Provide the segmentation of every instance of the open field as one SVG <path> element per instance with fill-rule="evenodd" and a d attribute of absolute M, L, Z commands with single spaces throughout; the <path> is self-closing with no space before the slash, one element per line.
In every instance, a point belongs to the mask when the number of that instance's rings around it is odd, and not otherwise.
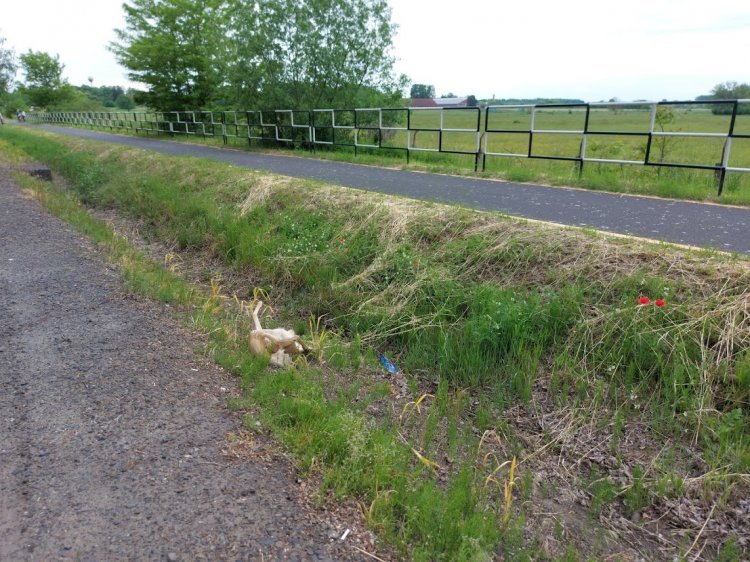
<path fill-rule="evenodd" d="M 722 196 L 718 198 L 716 173 L 712 170 L 687 169 L 612 163 L 587 162 L 581 172 L 576 162 L 544 160 L 540 157 L 573 158 L 580 156 L 582 135 L 571 133 L 534 133 L 532 154 L 540 158 L 511 157 L 487 155 L 486 170 L 479 175 L 522 181 L 575 186 L 619 192 L 647 194 L 680 199 L 703 200 L 745 205 L 750 204 L 750 173 L 728 171 Z M 413 110 L 409 122 L 411 127 L 426 129 L 412 133 L 411 167 L 451 173 L 472 174 L 475 161 L 473 153 L 479 148 L 488 152 L 526 155 L 529 145 L 530 113 L 528 109 L 498 108 L 489 114 L 489 128 L 516 131 L 484 133 L 485 113 L 473 109 L 445 111 L 441 120 L 443 129 L 463 129 L 442 132 L 442 150 L 472 153 L 467 155 L 434 152 L 440 147 L 440 134 L 433 130 L 441 127 L 440 112 Z M 602 134 L 588 133 L 586 157 L 634 162 L 643 161 L 647 150 L 647 136 L 604 134 L 614 132 L 644 133 L 650 129 L 650 109 L 634 107 L 617 108 L 592 106 L 588 129 Z M 383 132 L 382 146 L 393 150 L 359 148 L 355 157 L 353 148 L 317 145 L 315 156 L 385 165 L 403 165 L 407 143 L 406 122 L 408 113 L 402 109 L 384 112 L 382 126 L 393 128 Z M 721 138 L 656 136 L 651 147 L 648 161 L 687 165 L 715 165 L 721 162 L 724 143 Z M 731 116 L 712 114 L 708 109 L 686 106 L 660 106 L 654 131 L 669 133 L 727 133 Z M 543 109 L 537 112 L 534 128 L 555 131 L 575 131 L 584 129 L 586 109 Z M 305 111 L 295 115 L 295 124 L 303 127 L 291 128 L 291 114 L 280 116 L 282 138 L 296 139 L 298 146 L 306 138 L 309 119 Z M 359 111 L 358 118 L 358 143 L 378 145 L 378 132 L 366 129 L 378 125 L 378 111 Z M 731 167 L 750 168 L 750 139 L 737 138 L 733 140 L 727 165 Z M 315 112 L 316 139 L 331 141 L 331 113 Z M 206 138 L 199 134 L 204 128 L 185 125 L 188 135 L 176 134 L 175 139 L 187 138 L 199 142 L 220 143 L 222 138 Z M 238 113 L 236 126 L 228 126 L 229 135 L 247 136 L 247 120 L 243 113 Z M 750 115 L 738 114 L 734 129 L 736 134 L 750 134 Z M 336 142 L 354 145 L 355 130 L 336 129 Z M 354 112 L 338 112 L 335 125 L 346 127 L 354 125 Z M 274 136 L 273 129 L 252 126 L 253 135 Z M 228 141 L 232 146 L 247 147 L 247 139 L 230 137 Z M 194 118 L 189 112 L 179 118 L 190 121 Z M 265 148 L 275 143 L 259 143 Z M 206 125 L 205 132 L 216 130 Z"/>
<path fill-rule="evenodd" d="M 750 468 L 750 267 L 748 260 L 611 238 L 578 230 L 535 225 L 486 213 L 410 201 L 245 170 L 204 160 L 170 158 L 132 149 L 77 140 L 38 131 L 6 128 L 0 134 L 5 157 L 39 159 L 68 180 L 67 192 L 26 182 L 49 207 L 93 234 L 106 252 L 123 240 L 94 227 L 77 202 L 116 214 L 113 224 L 163 268 L 113 256 L 134 291 L 171 303 L 206 334 L 208 354 L 239 377 L 245 397 L 232 406 L 246 410 L 249 429 L 261 421 L 295 456 L 300 472 L 318 486 L 320 500 L 359 504 L 364 521 L 402 556 L 418 560 L 512 560 L 653 559 L 740 560 L 748 557 Z M 274 307 L 269 321 L 293 327 L 317 350 L 308 361 L 278 372 L 248 355 L 245 338 L 250 326 L 244 311 L 254 298 L 261 297 Z M 377 359 L 382 351 L 401 368 L 397 374 L 385 373 Z M 195 292 L 175 291 L 178 277 L 194 283 Z"/>

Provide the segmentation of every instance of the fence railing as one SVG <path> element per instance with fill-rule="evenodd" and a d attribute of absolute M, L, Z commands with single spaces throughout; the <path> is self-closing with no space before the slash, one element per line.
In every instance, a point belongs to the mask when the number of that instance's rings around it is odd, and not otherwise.
<path fill-rule="evenodd" d="M 476 107 L 439 108 L 375 108 L 251 111 L 93 112 L 52 112 L 30 114 L 29 121 L 128 131 L 133 133 L 220 137 L 226 145 L 231 138 L 285 144 L 302 144 L 313 150 L 317 147 L 353 147 L 355 155 L 360 148 L 403 151 L 408 163 L 411 153 L 419 152 L 458 154 L 472 156 L 476 172 L 480 161 L 486 171 L 488 157 L 560 160 L 575 162 L 581 173 L 587 163 L 633 165 L 710 170 L 715 174 L 719 196 L 723 189 L 727 172 L 750 172 L 750 100 L 710 100 L 704 101 L 620 102 L 569 104 L 491 105 L 482 110 Z M 693 151 L 678 150 L 672 144 L 676 138 L 693 144 Z M 732 151 L 734 143 L 745 143 L 741 150 Z"/>
<path fill-rule="evenodd" d="M 750 139 L 750 100 L 711 100 L 705 101 L 621 102 L 500 106 L 486 107 L 483 152 L 483 170 L 488 156 L 517 157 L 575 161 L 581 171 L 586 162 L 711 170 L 716 173 L 718 193 L 722 193 L 727 171 L 750 172 L 750 142 L 746 149 L 745 165 L 732 165 L 732 142 L 741 139 Z M 630 158 L 607 154 L 605 141 L 605 154 L 598 154 L 591 150 L 591 139 L 618 138 L 640 139 L 641 143 L 630 143 Z M 673 161 L 670 157 L 686 156 L 675 150 L 666 150 L 666 143 L 677 138 L 692 139 L 711 139 L 719 143 L 721 147 L 704 145 L 696 147 L 698 154 L 689 155 L 689 161 Z M 540 152 L 544 147 L 538 138 L 552 135 L 569 137 L 568 148 L 575 147 L 566 154 Z M 500 137 L 521 137 L 523 150 L 495 150 L 491 144 Z M 555 126 L 539 126 L 539 117 L 544 117 Z M 745 118 L 742 128 L 738 128 L 738 116 Z M 579 123 L 578 127 L 564 127 L 572 123 Z M 620 147 L 620 154 L 629 152 Z M 717 158 L 709 158 L 715 151 Z M 510 146 L 520 146 L 511 142 Z"/>

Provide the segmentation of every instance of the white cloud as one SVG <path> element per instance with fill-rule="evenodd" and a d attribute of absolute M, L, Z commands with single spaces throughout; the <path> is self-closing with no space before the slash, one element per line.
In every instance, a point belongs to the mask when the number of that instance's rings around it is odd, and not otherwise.
<path fill-rule="evenodd" d="M 637 0 L 615 3 L 588 0 L 507 2 L 478 0 L 462 6 L 445 0 L 390 0 L 394 18 L 401 26 L 396 42 L 397 68 L 418 83 L 434 84 L 438 93 L 474 94 L 478 97 L 569 97 L 592 101 L 617 97 L 623 100 L 642 99 L 690 99 L 708 92 L 715 85 L 726 80 L 750 82 L 745 53 L 750 52 L 750 4 L 744 0 L 718 0 L 708 3 L 696 0 Z"/>
<path fill-rule="evenodd" d="M 117 64 L 113 55 L 107 49 L 107 44 L 116 38 L 113 29 L 125 26 L 120 0 L 26 0 L 21 2 L 5 2 L 0 16 L 0 35 L 7 39 L 5 46 L 14 48 L 18 54 L 31 50 L 47 52 L 52 55 L 59 54 L 61 62 L 65 65 L 64 76 L 74 85 L 88 84 L 88 76 L 94 77 L 94 85 L 129 85 L 126 75 L 126 70 Z"/>

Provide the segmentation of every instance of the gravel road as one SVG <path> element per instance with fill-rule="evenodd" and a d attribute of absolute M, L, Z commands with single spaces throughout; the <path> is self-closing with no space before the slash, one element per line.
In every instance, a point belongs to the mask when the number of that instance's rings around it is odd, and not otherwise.
<path fill-rule="evenodd" d="M 226 396 L 236 388 L 235 380 L 194 352 L 200 340 L 179 326 L 160 305 L 135 299 L 124 292 L 117 272 L 103 263 L 89 243 L 24 195 L 0 168 L 0 538 L 0 561 L 82 560 L 362 560 L 350 543 L 333 538 L 342 532 L 332 513 L 308 508 L 288 462 L 278 456 L 226 455 L 227 433 L 239 431 L 239 418 L 224 408 Z"/>

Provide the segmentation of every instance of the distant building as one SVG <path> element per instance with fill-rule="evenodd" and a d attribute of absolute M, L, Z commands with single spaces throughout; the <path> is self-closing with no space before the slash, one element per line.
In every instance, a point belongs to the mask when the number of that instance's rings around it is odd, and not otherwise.
<path fill-rule="evenodd" d="M 448 98 L 415 98 L 411 99 L 411 107 L 436 107 L 445 108 L 468 107 L 468 97 L 452 97 Z"/>
<path fill-rule="evenodd" d="M 411 107 L 416 107 L 420 108 L 425 107 L 438 107 L 433 98 L 411 98 Z"/>

